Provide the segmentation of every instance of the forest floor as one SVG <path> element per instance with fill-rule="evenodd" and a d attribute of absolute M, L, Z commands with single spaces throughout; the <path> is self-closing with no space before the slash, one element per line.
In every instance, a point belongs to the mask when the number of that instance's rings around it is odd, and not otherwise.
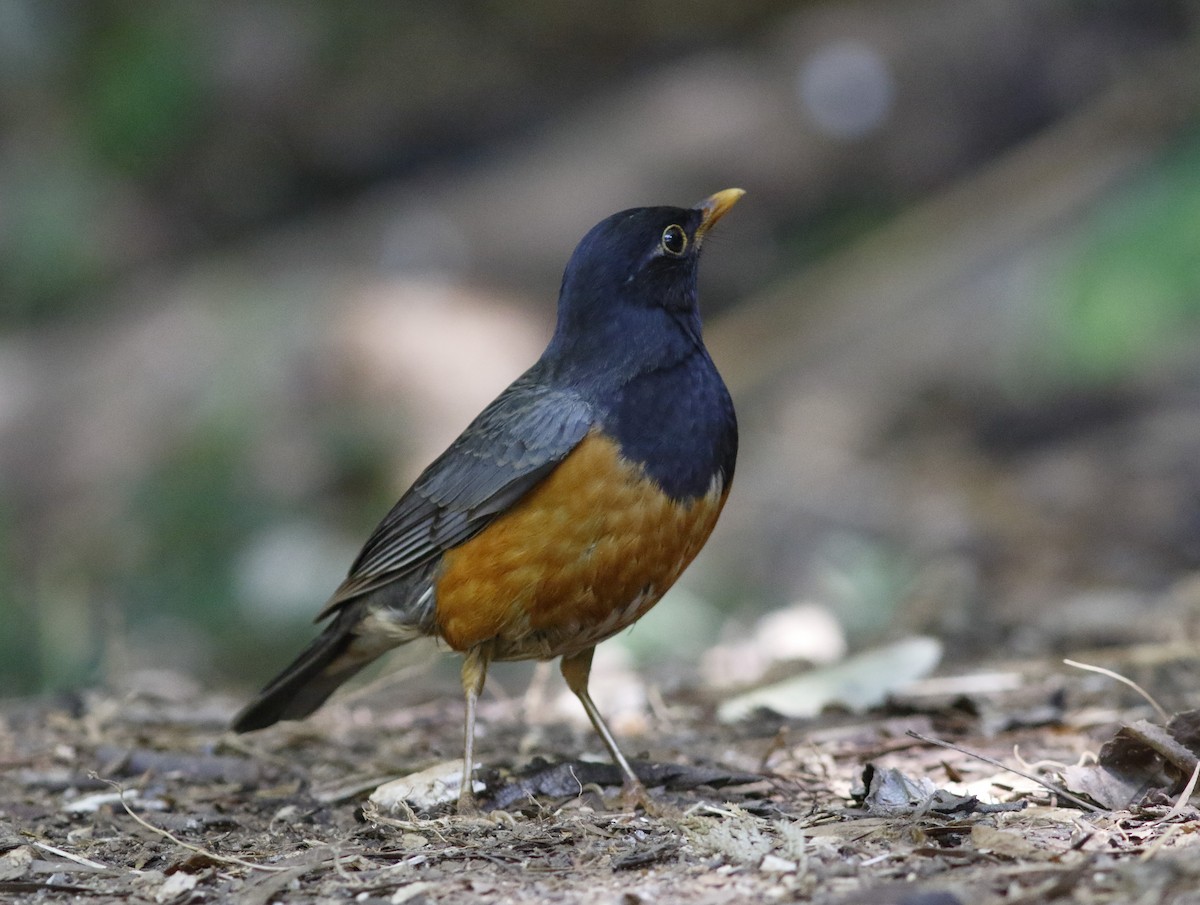
<path fill-rule="evenodd" d="M 240 738 L 223 730 L 236 703 L 181 682 L 119 697 L 95 691 L 68 699 L 5 702 L 0 707 L 0 900 L 39 902 L 456 902 L 708 903 L 788 901 L 879 903 L 1200 902 L 1200 814 L 1189 802 L 1200 746 L 1194 713 L 1163 720 L 1150 703 L 1113 678 L 1047 660 L 999 663 L 940 674 L 867 713 L 827 712 L 812 720 L 786 720 L 765 711 L 729 726 L 718 723 L 711 706 L 678 693 L 659 703 L 646 734 L 626 741 L 657 802 L 655 815 L 616 806 L 616 775 L 601 762 L 512 757 L 530 744 L 521 702 L 490 699 L 480 713 L 484 816 L 458 817 L 444 804 L 423 811 L 377 804 L 368 797 L 383 781 L 452 758 L 460 743 L 459 702 L 442 689 L 398 711 L 378 692 L 323 709 L 315 718 Z M 1195 658 L 1183 646 L 1106 650 L 1093 661 L 1158 687 L 1194 687 Z M 558 724 L 537 728 L 536 750 L 559 759 L 597 745 L 583 730 Z"/>

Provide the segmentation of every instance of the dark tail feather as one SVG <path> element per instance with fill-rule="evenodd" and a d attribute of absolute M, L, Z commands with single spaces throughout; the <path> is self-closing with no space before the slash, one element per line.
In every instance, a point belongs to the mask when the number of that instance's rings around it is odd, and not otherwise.
<path fill-rule="evenodd" d="M 277 676 L 234 718 L 231 729 L 240 733 L 264 728 L 284 719 L 300 719 L 312 713 L 343 683 L 380 655 L 387 648 L 374 645 L 371 651 L 360 650 L 365 646 L 353 630 L 357 620 L 344 610 L 293 662 Z"/>

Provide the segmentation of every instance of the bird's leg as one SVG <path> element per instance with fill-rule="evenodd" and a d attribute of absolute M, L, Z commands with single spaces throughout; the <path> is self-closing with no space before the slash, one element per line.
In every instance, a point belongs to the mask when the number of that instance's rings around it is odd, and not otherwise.
<path fill-rule="evenodd" d="M 466 654 L 461 671 L 461 676 L 466 705 L 464 736 L 464 765 L 457 810 L 460 815 L 474 814 L 478 812 L 473 789 L 474 743 L 477 702 L 485 684 L 487 671 L 492 655 L 492 646 L 490 642 L 483 642 L 470 649 Z"/>
<path fill-rule="evenodd" d="M 624 779 L 621 796 L 623 801 L 630 805 L 641 804 L 647 812 L 652 810 L 652 804 L 644 786 L 619 748 L 612 733 L 589 694 L 588 683 L 594 650 L 593 646 L 578 653 L 562 657 L 560 667 L 564 679 L 570 690 L 578 697 L 593 726 L 607 748 L 613 760 L 623 773 Z"/>

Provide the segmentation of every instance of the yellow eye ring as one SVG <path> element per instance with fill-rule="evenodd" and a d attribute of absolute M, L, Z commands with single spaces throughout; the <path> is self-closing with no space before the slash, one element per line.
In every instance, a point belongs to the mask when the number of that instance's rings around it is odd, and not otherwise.
<path fill-rule="evenodd" d="M 676 224 L 672 224 L 663 231 L 660 243 L 661 248 L 665 254 L 675 257 L 682 256 L 687 248 L 688 238 L 682 227 Z"/>

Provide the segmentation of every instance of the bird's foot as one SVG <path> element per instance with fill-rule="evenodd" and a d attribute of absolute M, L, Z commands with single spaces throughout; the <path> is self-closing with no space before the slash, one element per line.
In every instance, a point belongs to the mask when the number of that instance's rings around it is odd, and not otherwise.
<path fill-rule="evenodd" d="M 626 811 L 635 811 L 640 807 L 648 816 L 661 818 L 673 815 L 676 809 L 664 802 L 654 799 L 643 784 L 639 781 L 635 782 L 626 781 L 616 800 L 617 807 Z"/>
<path fill-rule="evenodd" d="M 470 785 L 467 785 L 461 790 L 457 801 L 456 812 L 457 816 L 464 817 L 479 817 L 483 813 L 480 808 Z"/>

